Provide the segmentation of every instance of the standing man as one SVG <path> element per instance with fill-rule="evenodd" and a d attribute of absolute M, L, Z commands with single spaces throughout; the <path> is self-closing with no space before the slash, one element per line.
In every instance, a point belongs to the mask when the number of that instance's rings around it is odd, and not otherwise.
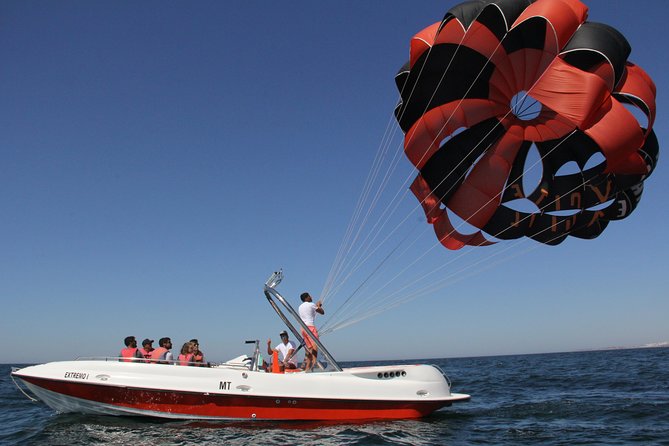
<path fill-rule="evenodd" d="M 143 358 L 143 355 L 139 351 L 137 347 L 137 342 L 135 336 L 129 336 L 124 339 L 124 343 L 126 347 L 122 349 L 120 353 L 121 361 L 126 362 L 131 362 L 135 360 L 135 358 Z"/>
<path fill-rule="evenodd" d="M 281 361 L 280 366 L 281 371 L 288 369 L 297 369 L 297 360 L 294 355 L 296 348 L 295 344 L 289 340 L 288 334 L 285 330 L 280 333 L 281 343 L 279 344 L 272 351 L 271 344 L 271 339 L 268 339 L 267 344 L 267 351 L 269 355 L 273 355 L 273 351 L 277 351 L 280 355 L 279 361 Z"/>
<path fill-rule="evenodd" d="M 314 305 L 313 300 L 308 292 L 303 292 L 300 297 L 303 303 L 300 305 L 298 310 L 300 317 L 311 333 L 318 340 L 318 333 L 314 321 L 316 313 L 324 315 L 324 310 L 322 307 L 322 303 L 320 300 Z M 317 346 L 303 329 L 302 334 L 305 344 L 305 356 L 304 371 L 311 371 L 317 360 Z"/>

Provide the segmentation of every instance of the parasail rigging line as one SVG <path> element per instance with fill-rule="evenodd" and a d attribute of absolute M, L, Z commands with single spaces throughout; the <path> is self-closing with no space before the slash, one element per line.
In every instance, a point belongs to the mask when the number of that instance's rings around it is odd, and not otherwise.
<path fill-rule="evenodd" d="M 497 250 L 471 264 L 464 266 L 458 270 L 451 273 L 441 280 L 414 291 L 407 295 L 400 295 L 394 299 L 387 302 L 382 306 L 377 305 L 370 310 L 358 309 L 359 313 L 356 318 L 350 318 L 333 324 L 322 330 L 322 334 L 327 334 L 369 318 L 421 297 L 458 282 L 465 278 L 473 276 L 493 267 L 525 254 L 541 246 L 540 244 L 534 244 L 524 250 L 490 264 L 491 259 L 519 246 L 520 245 L 529 243 L 529 238 L 522 238 L 509 243 Z M 464 257 L 469 255 L 472 251 L 463 252 L 439 267 L 390 294 L 384 297 L 386 299 L 395 296 L 412 286 Z M 558 223 L 554 224 L 538 231 L 536 235 L 553 229 Z M 485 264 L 484 268 L 468 272 L 480 264 Z M 559 234 L 547 241 L 551 242 L 563 236 Z M 580 188 L 582 184 L 573 188 L 568 192 L 570 193 Z M 519 222 L 532 217 L 530 215 L 526 215 Z M 554 201 L 545 205 L 542 209 L 558 201 Z M 366 303 L 372 302 L 375 300 L 370 298 Z"/>
<path fill-rule="evenodd" d="M 430 248 L 410 264 L 394 276 L 394 278 L 386 282 L 382 287 L 377 289 L 363 301 L 358 302 L 358 305 L 350 308 L 347 312 L 351 313 L 355 311 L 360 311 L 365 305 L 369 306 L 376 296 L 396 279 L 400 277 L 412 266 L 424 257 L 427 253 L 440 245 L 440 241 L 433 244 Z M 430 272 L 419 277 L 403 287 L 390 294 L 385 296 L 385 300 L 395 295 L 433 275 L 442 270 L 451 264 L 470 254 L 472 250 L 459 253 L 456 257 L 443 264 Z M 527 171 L 534 169 L 541 161 L 544 157 L 548 156 L 576 132 L 573 132 L 527 168 Z M 470 267 L 474 266 L 498 255 L 494 251 Z M 547 203 L 539 210 L 542 211 L 556 202 L 557 199 Z M 507 230 L 511 226 L 508 226 L 495 234 L 491 234 L 494 238 Z M 532 217 L 532 214 L 528 214 L 516 223 L 520 223 L 527 219 Z M 582 187 L 585 182 L 573 188 L 569 193 Z M 464 224 L 464 222 L 453 229 L 455 230 Z M 496 196 L 504 193 L 507 187 Z M 508 247 L 505 247 L 501 252 L 507 251 Z M 520 179 L 519 175 L 512 183 Z M 476 212 L 478 212 L 486 206 L 484 205 Z M 510 246 L 517 246 L 519 243 L 515 243 Z M 392 308 L 396 305 L 392 305 L 386 309 Z M 545 229 L 536 233 L 541 234 Z M 497 197 L 493 197 L 488 201 L 491 201 Z M 552 224 L 547 230 L 555 226 Z M 530 241 L 524 239 L 521 241 Z M 378 315 L 378 312 L 373 313 Z M 326 324 L 330 322 L 329 319 Z"/>
<path fill-rule="evenodd" d="M 351 259 L 355 259 L 361 249 L 365 246 L 365 242 L 368 240 L 370 235 L 374 234 L 371 241 L 370 240 L 360 257 L 365 256 L 373 243 L 379 235 L 386 224 L 387 220 L 379 218 L 376 224 L 368 234 L 365 240 L 351 257 Z M 457 46 L 450 60 L 430 98 L 423 112 L 424 114 L 429 106 L 429 105 L 439 87 L 443 81 L 453 62 L 459 50 L 461 45 L 467 35 L 464 34 Z M 330 296 L 329 295 L 331 284 L 337 277 L 341 271 L 346 269 L 354 260 L 349 260 L 346 264 L 342 259 L 342 263 L 332 267 L 330 271 L 337 270 L 337 274 L 330 274 L 327 276 L 332 278 L 328 282 L 326 297 Z M 340 281 L 340 285 L 343 285 L 346 280 L 358 269 L 360 265 L 364 264 L 367 260 L 389 237 L 386 237 L 382 242 L 376 245 L 377 247 L 368 255 L 361 260 L 358 261 L 349 274 Z M 402 199 L 408 192 L 404 187 L 410 180 L 413 175 L 413 170 L 407 177 L 391 201 L 391 203 L 387 206 L 382 215 L 382 218 L 393 204 L 403 189 Z M 426 56 L 426 58 L 421 67 L 418 75 L 417 80 L 414 84 L 409 96 L 407 103 L 409 103 L 414 92 L 427 61 L 434 45 L 434 40 L 432 45 L 431 45 Z M 450 121 L 457 110 L 460 106 L 464 99 L 459 101 L 459 102 L 446 123 L 439 132 L 437 138 L 441 132 Z M 410 216 L 413 211 L 412 209 L 405 219 L 397 225 L 396 229 L 392 231 L 389 235 L 392 235 Z M 485 68 L 489 60 L 471 84 L 469 89 L 471 89 Z M 378 221 L 385 221 L 378 230 L 374 230 L 378 224 Z M 385 187 L 385 183 L 382 188 L 380 187 L 377 194 L 378 198 Z M 504 38 L 502 38 L 492 54 L 494 54 L 500 46 Z M 401 202 L 398 202 L 393 208 L 393 211 L 389 214 L 392 215 Z M 368 215 L 372 212 L 373 206 L 370 205 L 368 209 Z M 359 225 L 358 234 L 362 231 L 364 225 Z M 401 118 L 406 110 L 406 106 L 402 112 L 401 111 L 400 118 Z M 350 246 L 345 252 L 350 252 L 351 248 Z M 402 93 L 403 91 L 406 85 L 402 85 Z M 411 141 L 412 134 L 407 141 Z M 401 150 L 395 151 L 399 154 Z M 374 200 L 374 205 L 377 203 Z M 417 207 L 417 209 L 420 205 L 420 202 Z M 398 149 L 402 148 L 400 145 Z"/>
<path fill-rule="evenodd" d="M 349 277 L 362 265 L 384 244 L 397 229 L 399 229 L 410 216 L 413 211 L 421 206 L 423 202 L 421 202 L 411 211 L 408 214 L 379 244 L 377 244 L 375 249 L 365 257 L 358 262 L 344 279 L 341 280 L 338 288 L 340 288 Z M 485 69 L 485 68 L 490 62 L 490 57 L 488 59 L 476 77 L 472 82 L 469 87 L 469 88 L 463 97 L 458 103 L 445 123 L 437 134 L 436 138 L 433 141 L 433 143 L 437 141 L 444 129 L 449 124 L 455 113 L 459 108 L 464 100 L 464 98 L 474 85 Z M 448 71 L 464 39 L 465 35 L 463 37 L 457 47 L 457 48 L 443 73 L 428 102 L 428 105 L 423 112 L 424 113 L 429 105 L 439 87 L 445 78 L 446 74 Z M 470 152 L 471 153 L 477 148 L 480 143 L 484 141 L 487 136 L 499 125 L 499 123 L 488 132 Z M 506 36 L 506 34 L 504 35 L 492 53 L 491 58 L 499 48 L 501 44 Z M 458 167 L 463 161 L 457 164 L 450 173 L 444 178 L 440 184 Z M 432 248 L 431 248 L 411 264 L 414 264 L 428 253 Z M 411 178 L 411 173 L 404 182 L 404 184 L 399 187 L 403 188 Z M 380 230 L 375 233 L 372 242 L 377 238 L 380 233 Z M 424 62 L 419 73 L 420 74 L 426 65 L 426 63 Z M 411 93 L 412 95 L 418 83 L 417 80 Z M 512 110 L 510 109 L 505 116 L 506 117 L 510 114 Z M 427 153 L 426 151 L 421 158 L 421 162 Z M 413 136 L 412 134 L 409 138 L 409 142 Z M 428 51 L 432 50 L 433 46 L 432 45 Z M 379 270 L 379 268 L 375 268 L 375 272 Z M 429 57 L 429 52 L 428 54 L 425 58 Z M 394 196 L 397 197 L 398 193 Z M 371 246 L 371 241 L 369 246 L 367 247 Z"/>
<path fill-rule="evenodd" d="M 343 247 L 348 243 L 349 238 L 348 231 L 347 232 L 338 251 L 337 255 L 326 280 L 326 284 L 321 292 L 322 300 L 324 300 L 329 297 L 331 284 L 334 282 L 340 271 L 345 269 L 347 266 L 342 265 L 344 256 L 339 255 L 340 252 L 350 252 L 351 246 L 347 249 Z M 420 69 L 419 73 L 408 98 L 407 103 L 409 103 L 418 84 L 418 82 L 426 65 L 426 63 L 429 58 L 434 45 L 434 39 L 428 50 L 425 60 Z M 444 78 L 457 54 L 467 34 L 463 34 L 456 48 L 456 50 L 449 61 L 446 68 L 443 73 L 437 87 L 442 83 Z M 411 178 L 412 174 L 409 174 L 397 193 L 384 212 L 384 216 L 387 210 L 392 204 L 401 191 Z M 406 84 L 404 84 L 400 92 L 400 99 L 406 85 Z M 430 101 L 433 99 L 437 89 L 435 89 L 431 96 Z M 359 200 L 357 205 L 362 206 L 364 200 Z M 353 226 L 355 217 L 353 217 L 349 226 Z M 400 118 L 404 115 L 406 108 L 400 113 Z M 388 126 L 393 120 L 393 113 L 391 115 Z M 370 243 L 371 244 L 376 239 L 376 234 Z M 364 225 L 360 225 L 359 232 L 362 230 Z M 393 136 L 397 128 L 393 127 Z M 369 206 L 369 213 L 373 208 L 373 206 Z M 358 211 L 357 208 L 353 215 L 356 215 Z M 380 187 L 379 194 L 381 193 L 383 188 Z M 393 213 L 397 206 L 396 205 L 390 215 Z M 388 125 L 385 129 L 387 134 Z M 403 198 L 406 194 L 406 190 L 402 197 Z M 382 228 L 381 228 L 376 233 L 377 235 Z M 427 110 L 428 105 L 423 112 Z M 402 152 L 399 149 L 397 153 Z M 375 233 L 373 230 L 369 233 Z M 397 148 L 401 148 L 401 146 Z"/>
<path fill-rule="evenodd" d="M 334 261 L 328 275 L 323 289 L 321 295 L 324 299 L 327 297 L 331 284 L 338 273 L 337 267 L 340 263 L 340 259 L 348 254 L 346 247 L 348 244 L 353 245 L 355 241 L 349 241 L 357 224 L 358 219 L 366 202 L 379 170 L 382 165 L 382 161 L 385 156 L 385 152 L 388 146 L 384 142 L 388 136 L 392 121 L 392 116 L 389 120 L 380 145 L 378 149 L 364 185 L 353 213 L 342 242 L 339 247 Z M 396 131 L 393 128 L 392 132 Z"/>
<path fill-rule="evenodd" d="M 455 113 L 460 107 L 462 103 L 475 84 L 478 79 L 484 71 L 486 66 L 490 63 L 491 59 L 500 47 L 505 38 L 508 34 L 509 31 L 507 31 L 490 55 L 480 71 L 475 78 L 471 83 L 468 89 L 458 103 L 446 121 L 442 126 L 436 136 L 431 143 L 435 143 L 439 139 L 441 134 L 450 122 L 452 119 Z M 501 121 L 505 119 L 507 116 L 513 112 L 513 108 L 511 106 L 506 114 L 495 125 L 487 134 L 482 137 L 478 144 L 473 147 L 470 151 L 468 155 L 463 158 L 442 180 L 437 187 L 438 187 L 463 163 L 467 156 L 471 155 L 474 151 L 497 127 L 501 125 Z M 429 104 L 434 97 L 439 87 L 443 81 L 457 51 L 456 50 L 447 67 L 436 86 L 428 103 Z M 526 91 L 520 99 L 518 95 L 515 98 L 516 103 L 523 103 L 529 97 L 529 93 Z M 534 82 L 532 86 L 527 90 L 531 90 L 541 79 L 546 72 L 544 71 Z M 369 255 L 359 262 L 358 266 L 362 264 L 369 258 Z M 420 163 L 426 155 L 427 150 L 423 155 L 418 163 Z M 402 225 L 406 220 L 406 218 L 398 224 L 398 227 Z M 464 35 L 458 46 L 458 50 L 464 38 Z M 480 211 L 482 207 L 473 214 L 476 215 Z M 384 243 L 388 237 L 385 238 L 379 245 Z M 407 179 L 401 187 L 407 184 L 408 179 Z M 423 63 L 421 70 L 425 67 L 426 63 Z M 450 236 L 454 231 L 451 231 L 446 237 Z M 449 192 L 451 191 L 454 186 L 449 187 Z M 421 201 L 417 207 L 423 204 Z M 409 136 L 409 141 L 410 140 L 413 135 Z M 427 106 L 423 112 L 423 113 L 427 110 Z M 414 88 L 418 82 L 416 81 Z M 395 231 L 393 230 L 389 236 Z M 378 236 L 378 232 L 374 239 Z M 346 278 L 350 277 L 350 274 L 346 277 Z M 372 253 L 373 253 L 377 250 L 375 249 Z M 358 268 L 355 266 L 354 270 Z M 408 214 L 410 215 L 413 210 Z M 430 46 L 430 51 L 432 48 Z M 491 201 L 490 199 L 488 203 Z M 350 272 L 353 273 L 354 271 Z M 377 247 L 378 250 L 378 244 Z"/>
<path fill-rule="evenodd" d="M 343 247 L 350 242 L 348 242 L 350 237 L 347 230 L 347 236 L 346 234 L 338 251 L 338 255 L 337 255 L 328 275 L 328 279 L 326 280 L 326 284 L 321 294 L 323 300 L 325 300 L 329 295 L 331 284 L 342 270 L 346 270 L 345 269 L 348 265 L 344 265 L 344 261 L 342 259 L 346 256 L 340 256 L 339 252 L 350 252 L 352 246 L 355 242 L 355 240 L 350 243 L 351 245 L 348 249 Z M 403 184 L 399 187 L 398 191 L 393 198 L 382 215 L 383 216 L 390 207 L 404 187 L 411 178 L 411 174 L 409 174 Z M 463 35 L 458 45 L 456 50 L 451 58 L 445 71 L 441 78 L 440 83 L 443 81 L 443 78 L 450 67 L 461 45 L 464 40 L 465 36 Z M 355 217 L 359 211 L 356 207 L 356 210 L 349 226 L 354 226 L 357 217 Z M 391 113 L 384 137 L 387 133 L 388 128 L 394 120 L 393 118 L 393 114 Z M 417 86 L 417 83 L 415 83 L 409 95 L 409 102 Z M 417 78 L 420 79 L 425 66 L 425 62 L 421 67 Z M 429 58 L 433 47 L 433 45 L 431 45 L 427 53 L 426 58 L 426 62 Z M 358 202 L 358 206 L 362 207 L 366 202 L 361 198 Z M 368 214 L 370 214 L 376 204 L 376 200 L 373 207 L 371 204 L 368 208 Z M 379 188 L 377 196 L 379 196 L 385 187 L 385 184 L 384 186 Z M 361 232 L 364 227 L 364 224 L 361 224 L 358 229 L 358 233 Z M 394 137 L 397 127 L 393 126 L 392 136 Z M 403 85 L 400 94 L 400 98 L 406 86 L 407 85 Z M 396 155 L 400 154 L 402 151 L 400 150 L 396 150 Z M 406 189 L 403 195 L 402 193 L 402 198 L 407 194 Z M 390 215 L 391 215 L 399 204 L 393 208 L 393 210 Z M 403 115 L 406 109 L 401 112 L 400 117 Z M 369 234 L 374 233 L 374 230 L 372 229 Z M 377 233 L 379 233 L 382 229 L 381 227 Z M 364 242 L 360 245 L 364 247 Z M 388 146 L 390 146 L 390 142 L 388 142 Z M 401 149 L 400 145 L 397 149 Z M 371 244 L 375 238 L 369 243 Z M 351 257 L 355 258 L 355 254 Z M 381 151 L 381 146 L 378 150 Z M 383 144 L 383 138 L 382 141 Z M 370 185 L 371 188 L 371 182 Z"/>
<path fill-rule="evenodd" d="M 365 225 L 366 225 L 383 192 L 391 178 L 392 174 L 398 166 L 400 160 L 399 151 L 395 151 L 395 154 L 374 196 L 371 201 L 366 214 L 352 242 L 346 252 L 348 255 L 361 235 Z M 381 221 L 385 221 L 378 230 L 379 233 L 386 223 L 384 218 L 391 207 L 387 206 L 383 211 L 363 240 L 357 245 L 358 247 L 350 257 L 354 259 L 362 248 L 372 243 L 369 240 L 370 234 L 374 233 Z M 343 261 L 337 271 L 343 271 L 349 266 L 350 262 Z M 402 201 L 393 199 L 397 203 L 390 213 L 391 216 Z M 403 191 L 401 189 L 396 192 L 395 198 Z M 403 196 L 408 193 L 405 189 Z M 333 287 L 331 283 L 330 288 Z"/>
<path fill-rule="evenodd" d="M 347 306 L 348 302 L 355 296 L 358 291 L 364 287 L 367 283 L 385 263 L 389 259 L 390 259 L 397 249 L 401 246 L 411 233 L 408 233 L 384 258 L 364 280 L 360 284 L 346 299 L 335 311 L 328 319 L 323 325 L 323 327 L 326 327 L 329 321 L 335 319 L 338 313 Z"/>
<path fill-rule="evenodd" d="M 449 117 L 447 121 L 437 134 L 437 137 L 434 142 L 436 142 L 436 140 L 444 129 L 448 124 L 456 111 L 460 108 L 461 105 L 463 100 L 461 99 L 454 110 Z M 383 263 L 385 263 L 389 256 L 386 256 L 379 267 L 375 268 L 373 272 L 366 278 L 364 282 L 361 286 L 357 288 L 355 292 L 357 293 L 362 286 L 364 286 L 375 273 L 379 270 Z M 524 107 L 525 101 L 527 99 L 528 95 L 526 92 L 525 95 L 521 98 L 523 99 L 518 99 L 518 97 L 516 97 L 516 105 L 520 104 L 520 107 Z M 462 162 L 462 160 L 455 168 L 451 170 L 451 171 L 444 179 L 440 184 L 442 184 L 445 179 L 446 178 L 451 175 L 454 171 Z M 443 80 L 448 70 L 448 68 L 447 68 L 442 75 L 442 77 L 437 86 L 438 89 L 439 85 Z M 524 114 L 525 111 L 533 105 L 531 104 L 526 108 L 525 108 L 519 113 L 516 115 L 520 114 L 520 115 Z M 501 194 L 506 190 L 507 190 L 508 186 L 504 188 L 502 192 L 498 193 L 494 198 L 498 197 Z M 480 75 L 482 73 L 479 73 L 479 75 L 472 83 L 469 88 L 470 90 Z M 375 252 L 378 247 L 379 246 L 384 243 L 388 238 L 387 236 L 377 247 L 373 252 Z M 535 84 L 539 81 L 545 72 L 543 72 L 535 82 Z M 427 252 L 422 255 L 415 261 L 412 263 L 415 263 L 423 257 Z M 362 263 L 364 263 L 369 257 L 370 256 L 366 256 L 361 262 Z M 508 114 L 512 112 L 511 108 L 510 108 L 506 115 L 502 119 L 509 115 Z M 480 211 L 483 206 L 476 211 L 472 216 L 475 215 Z M 486 139 L 484 138 L 490 134 L 490 132 L 489 131 L 488 135 L 484 136 L 479 143 Z M 398 226 L 398 227 L 403 224 L 406 220 L 406 217 Z M 490 58 L 488 58 L 488 61 L 486 62 L 486 66 L 490 61 Z M 391 254 L 395 252 L 397 250 L 395 248 L 391 253 Z M 543 156 L 541 158 L 542 161 L 547 154 Z M 401 273 L 397 275 L 394 277 L 399 277 L 401 274 Z M 494 54 L 497 49 L 494 50 L 492 54 Z M 416 84 L 414 84 L 414 89 L 415 87 L 415 86 L 418 82 L 416 80 Z M 464 222 L 457 226 L 460 227 Z M 529 218 L 530 216 L 529 214 L 528 216 L 524 218 Z M 373 240 L 378 236 L 378 232 L 377 234 Z M 409 268 L 404 268 L 406 269 L 401 272 L 403 272 Z M 432 248 L 431 247 L 428 251 L 429 253 L 429 250 L 434 249 Z M 471 153 L 470 154 L 474 151 L 473 150 L 469 152 Z M 392 234 L 395 230 L 394 230 L 390 233 Z M 346 300 L 348 301 L 347 302 L 351 299 L 350 298 Z M 347 275 L 347 278 L 350 277 L 350 273 L 348 277 Z M 434 93 L 433 91 L 433 96 L 431 97 L 434 97 Z M 466 97 L 466 94 L 462 96 Z M 499 121 L 497 125 L 500 125 Z M 435 244 L 435 246 L 438 246 L 438 244 Z M 430 51 L 432 48 L 433 47 L 430 47 Z M 389 283 L 386 283 L 386 287 L 388 284 Z M 411 137 L 410 135 L 409 139 L 409 141 Z M 478 143 L 476 147 L 475 145 L 475 149 L 478 145 Z M 449 61 L 449 65 L 450 67 L 450 63 Z M 425 155 L 424 153 L 423 158 Z M 538 161 L 537 163 L 534 164 L 538 164 Z M 380 289 L 379 291 L 376 292 L 380 292 Z M 402 188 L 404 186 L 403 184 Z M 471 215 L 470 217 L 468 218 L 471 218 Z M 501 40 L 500 43 L 501 45 Z M 498 46 L 499 48 L 499 43 Z M 422 66 L 421 69 L 422 71 Z M 531 86 L 530 89 L 532 88 Z M 429 100 L 428 103 L 429 105 Z M 554 146 L 554 148 L 553 151 L 555 148 Z M 406 185 L 406 180 L 405 183 Z M 451 188 L 453 187 L 452 185 Z M 465 222 L 467 221 L 466 219 Z M 355 264 L 358 265 L 360 264 Z"/>

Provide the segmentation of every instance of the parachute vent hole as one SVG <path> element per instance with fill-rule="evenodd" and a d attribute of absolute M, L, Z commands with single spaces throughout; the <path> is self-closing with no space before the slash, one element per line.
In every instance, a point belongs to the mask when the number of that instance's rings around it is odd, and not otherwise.
<path fill-rule="evenodd" d="M 596 152 L 591 156 L 585 164 L 584 169 L 585 170 L 591 169 L 599 166 L 603 168 L 603 164 L 604 164 L 606 160 L 604 156 L 601 152 Z"/>
<path fill-rule="evenodd" d="M 523 90 L 514 95 L 510 103 L 510 107 L 513 114 L 518 118 L 525 121 L 529 121 L 538 117 L 542 109 L 542 104 L 538 101 L 528 94 L 528 92 Z"/>
<path fill-rule="evenodd" d="M 638 102 L 638 105 L 636 105 L 633 99 L 624 98 L 627 100 L 622 100 L 622 104 L 632 115 L 637 121 L 640 127 L 641 128 L 646 129 L 650 124 L 648 117 L 644 111 L 644 105 L 642 102 Z M 627 102 L 628 99 L 632 102 Z"/>
<path fill-rule="evenodd" d="M 528 195 L 539 187 L 542 180 L 543 172 L 543 165 L 541 155 L 536 145 L 532 144 L 527 154 L 523 168 L 522 185 L 526 195 Z"/>
<path fill-rule="evenodd" d="M 451 133 L 440 141 L 440 147 L 442 146 L 455 136 L 463 132 L 468 129 L 465 127 L 460 127 Z"/>
<path fill-rule="evenodd" d="M 564 176 L 581 173 L 581 169 L 575 161 L 568 161 L 558 168 L 554 175 L 555 176 Z"/>
<path fill-rule="evenodd" d="M 587 208 L 588 211 L 597 211 L 605 209 L 612 205 L 615 200 L 616 199 L 613 199 L 609 200 L 591 207 Z"/>
<path fill-rule="evenodd" d="M 540 209 L 535 203 L 530 200 L 525 198 L 516 199 L 509 201 L 503 203 L 504 206 L 512 210 L 525 213 L 532 214 L 536 214 L 540 213 Z"/>
<path fill-rule="evenodd" d="M 459 232 L 463 234 L 472 234 L 476 233 L 480 229 L 466 221 L 453 212 L 450 208 L 445 208 L 446 212 L 450 221 L 457 230 Z"/>

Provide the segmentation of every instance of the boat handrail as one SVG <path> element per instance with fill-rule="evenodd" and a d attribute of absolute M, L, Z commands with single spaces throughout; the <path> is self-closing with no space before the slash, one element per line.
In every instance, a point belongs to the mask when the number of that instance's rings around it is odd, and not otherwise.
<path fill-rule="evenodd" d="M 442 369 L 438 365 L 434 364 L 429 364 L 432 366 L 436 368 L 442 375 L 445 379 L 449 387 L 449 390 L 452 386 L 452 384 L 450 379 Z"/>
<path fill-rule="evenodd" d="M 249 364 L 249 368 L 251 371 L 255 371 L 259 370 L 259 366 L 258 362 L 260 361 L 261 355 L 259 346 L 261 341 L 257 340 L 249 340 L 245 341 L 245 344 L 254 344 L 254 350 L 253 355 L 251 359 L 251 363 Z"/>
<path fill-rule="evenodd" d="M 181 361 L 177 359 L 167 360 L 162 359 L 140 358 L 115 357 L 101 356 L 84 357 L 76 357 L 74 361 L 97 361 L 120 362 L 150 363 L 166 365 L 181 365 Z M 215 363 L 207 362 L 205 363 L 190 361 L 185 364 L 189 366 L 210 367 L 220 365 L 219 363 Z"/>

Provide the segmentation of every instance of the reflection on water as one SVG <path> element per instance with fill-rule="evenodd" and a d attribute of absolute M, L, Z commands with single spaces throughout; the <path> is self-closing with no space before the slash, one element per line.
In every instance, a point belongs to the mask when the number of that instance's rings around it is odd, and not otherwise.
<path fill-rule="evenodd" d="M 85 445 L 98 443 L 113 445 L 137 444 L 142 445 L 185 445 L 211 442 L 215 444 L 238 445 L 258 444 L 269 445 L 307 444 L 322 445 L 428 445 L 441 444 L 444 438 L 449 437 L 449 413 L 439 412 L 422 420 L 378 421 L 348 423 L 324 422 L 261 422 L 245 421 L 239 422 L 165 421 L 128 417 L 87 416 L 70 414 L 55 415 L 48 420 L 39 435 L 31 439 L 36 444 L 54 444 Z"/>

